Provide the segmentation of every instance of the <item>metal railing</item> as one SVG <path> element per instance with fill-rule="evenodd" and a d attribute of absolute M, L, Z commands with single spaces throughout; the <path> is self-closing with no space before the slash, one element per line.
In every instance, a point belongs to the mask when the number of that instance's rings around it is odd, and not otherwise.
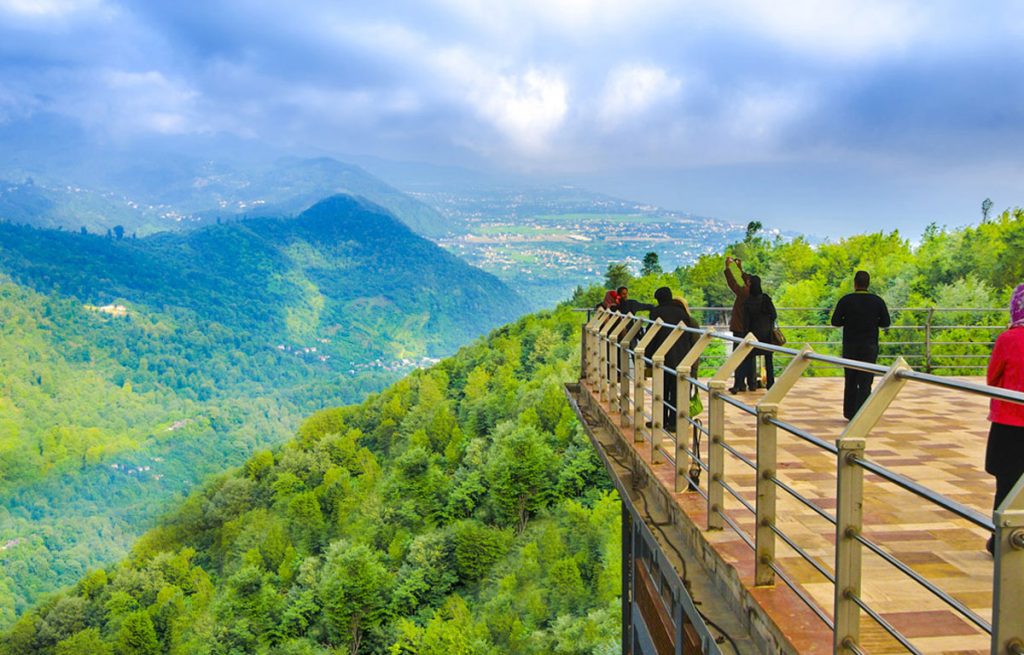
<path fill-rule="evenodd" d="M 797 349 L 758 342 L 752 333 L 742 339 L 716 330 L 679 326 L 597 309 L 583 326 L 582 377 L 611 408 L 617 408 L 622 426 L 632 426 L 636 442 L 650 441 L 650 463 L 671 462 L 675 469 L 675 492 L 694 491 L 707 499 L 707 530 L 719 530 L 729 525 L 754 552 L 754 585 L 773 585 L 778 579 L 791 588 L 833 633 L 835 653 L 860 653 L 860 614 L 866 614 L 909 652 L 920 653 L 913 643 L 867 603 L 861 593 L 861 559 L 864 548 L 878 556 L 990 637 L 993 653 L 1024 653 L 1024 536 L 1024 477 L 991 518 L 864 457 L 866 437 L 907 383 L 920 384 L 1024 404 L 1024 393 L 914 371 L 901 356 L 889 367 L 817 353 L 808 343 Z M 936 507 L 994 534 L 996 544 L 991 623 L 863 534 L 864 471 L 915 495 Z M 778 418 L 779 405 L 815 364 L 858 370 L 882 376 L 868 399 L 833 444 Z M 835 457 L 837 484 L 836 510 L 834 515 L 777 477 L 777 438 L 779 429 Z M 777 526 L 776 503 L 779 490 L 836 527 L 833 561 L 820 562 Z M 789 364 L 755 406 L 725 395 L 728 379 L 755 348 L 789 358 Z M 831 615 L 817 603 L 778 565 L 774 551 L 780 539 L 835 587 Z M 753 460 L 728 444 L 724 415 L 727 404 L 756 418 L 756 453 Z M 756 474 L 755 502 L 748 501 L 725 475 L 725 458 L 728 453 Z M 706 383 L 690 375 L 692 366 L 717 343 L 733 346 Z M 755 517 L 753 535 L 749 535 L 726 510 L 726 493 Z M 666 354 L 686 332 L 697 338 L 675 369 L 665 366 Z M 708 426 L 690 415 L 689 399 L 693 393 L 707 395 Z M 665 376 L 675 379 L 677 406 L 668 405 L 663 392 Z M 675 429 L 665 429 L 662 420 L 667 406 L 677 414 Z M 701 458 L 698 439 L 707 438 L 707 458 Z M 658 333 L 665 335 L 654 352 L 648 352 Z M 705 488 L 698 482 L 701 471 L 707 471 Z M 645 371 L 651 370 L 650 385 Z"/>
<path fill-rule="evenodd" d="M 879 360 L 885 362 L 895 361 L 899 357 L 926 372 L 964 375 L 984 372 L 995 335 L 1006 327 L 1007 308 L 981 308 L 895 307 L 890 310 L 892 325 L 881 332 Z M 830 325 L 831 307 L 777 307 L 778 322 L 789 342 L 813 345 L 819 353 L 838 354 L 841 350 L 841 329 Z M 691 313 L 698 322 L 717 332 L 727 332 L 732 307 L 716 306 L 690 307 Z M 835 373 L 840 367 L 819 362 L 815 367 L 818 374 Z M 720 362 L 725 360 L 725 350 L 705 353 L 705 359 Z M 780 364 L 788 361 L 787 353 L 780 353 Z M 587 310 L 589 320 L 592 310 Z"/>

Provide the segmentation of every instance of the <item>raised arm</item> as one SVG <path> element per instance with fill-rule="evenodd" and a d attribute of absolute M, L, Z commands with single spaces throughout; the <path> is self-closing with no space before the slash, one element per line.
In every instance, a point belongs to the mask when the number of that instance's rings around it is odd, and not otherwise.
<path fill-rule="evenodd" d="M 742 286 L 738 284 L 734 274 L 729 266 L 734 260 L 730 257 L 726 257 L 725 268 L 724 272 L 727 283 L 730 289 L 735 295 L 739 295 Z"/>

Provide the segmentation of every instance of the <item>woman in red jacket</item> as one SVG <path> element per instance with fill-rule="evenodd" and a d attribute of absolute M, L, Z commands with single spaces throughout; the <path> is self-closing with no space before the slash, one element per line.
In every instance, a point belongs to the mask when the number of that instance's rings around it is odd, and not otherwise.
<path fill-rule="evenodd" d="M 986 453 L 985 470 L 996 477 L 996 490 L 994 500 L 994 509 L 998 507 L 1024 473 L 1024 405 L 1013 402 L 991 399 L 989 419 L 992 423 Z M 989 385 L 1024 392 L 1024 283 L 1016 287 L 1010 304 L 1011 322 L 1010 328 L 997 337 L 988 368 L 987 379 Z M 985 545 L 991 553 L 994 548 L 994 537 Z"/>

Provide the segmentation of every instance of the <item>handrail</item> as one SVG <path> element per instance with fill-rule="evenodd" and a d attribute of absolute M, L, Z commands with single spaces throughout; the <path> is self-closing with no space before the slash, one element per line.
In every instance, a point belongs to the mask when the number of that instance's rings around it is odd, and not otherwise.
<path fill-rule="evenodd" d="M 863 457 L 863 439 L 907 382 L 1024 404 L 1024 393 L 910 369 L 899 356 L 891 367 L 815 352 L 806 345 L 799 349 L 760 342 L 750 334 L 743 338 L 717 329 L 669 325 L 642 317 L 598 309 L 584 327 L 585 359 L 591 362 L 587 375 L 613 409 L 617 404 L 626 409 L 620 420 L 624 426 L 632 419 L 635 438 L 640 442 L 650 435 L 652 464 L 667 458 L 676 470 L 676 491 L 695 490 L 708 501 L 708 530 L 728 525 L 755 551 L 755 577 L 760 585 L 777 577 L 786 584 L 836 633 L 836 652 L 859 652 L 858 607 L 912 652 L 916 652 L 911 643 L 859 597 L 860 556 L 850 560 L 863 546 L 931 592 L 961 616 L 997 639 L 998 620 L 991 624 L 860 533 L 860 510 L 849 512 L 863 501 L 840 493 L 836 503 L 840 510 L 835 517 L 774 475 L 775 429 L 780 429 L 837 457 L 837 467 L 849 493 L 861 493 L 860 471 L 866 471 L 971 524 L 996 533 L 998 542 L 1005 528 L 987 516 Z M 812 364 L 862 371 L 883 377 L 869 399 L 835 445 L 777 417 L 777 405 Z M 762 507 L 762 478 L 771 489 L 779 489 L 832 524 L 837 531 L 835 577 L 775 524 L 774 491 L 770 492 L 770 511 Z M 724 394 L 726 382 L 745 356 L 756 351 L 766 351 L 790 358 L 790 365 L 778 380 L 779 387 L 754 406 Z M 832 621 L 774 562 L 774 537 L 778 537 L 830 581 L 857 579 L 856 590 L 842 593 L 837 589 Z M 729 444 L 723 429 L 722 409 L 726 404 L 757 418 L 757 458 L 748 457 Z M 668 349 L 679 337 L 668 336 L 654 352 L 647 350 L 655 333 L 650 327 L 697 336 L 695 350 L 676 369 L 663 364 Z M 752 504 L 726 478 L 722 456 L 727 453 L 757 472 L 758 483 L 757 504 Z M 663 380 L 677 381 L 676 398 L 685 399 L 693 388 L 707 395 L 709 423 L 706 429 L 692 420 L 686 400 L 671 403 L 662 392 Z M 715 343 L 733 346 L 733 354 L 718 355 L 726 360 L 706 383 L 689 375 L 689 367 Z M 724 492 L 733 497 L 746 510 L 757 515 L 757 536 L 752 539 L 724 509 Z M 683 441 L 684 431 L 708 438 L 707 458 Z M 665 408 L 677 413 L 676 429 L 665 429 L 660 425 Z M 689 474 L 685 461 L 708 473 L 704 488 Z M 1024 617 L 1003 618 L 1003 633 L 1008 622 L 1024 633 Z M 945 311 L 1001 311 L 955 308 L 940 308 Z M 636 336 L 633 344 L 618 338 L 627 334 Z M 653 370 L 655 376 L 648 381 L 643 369 Z M 649 419 L 648 432 L 638 420 Z M 765 453 L 766 463 L 762 462 L 762 448 L 772 448 Z M 1024 485 L 1018 494 L 1024 502 Z"/>
<path fill-rule="evenodd" d="M 989 348 L 993 345 L 992 332 L 1006 328 L 1005 318 L 1008 311 L 1004 308 L 935 307 L 894 307 L 889 310 L 895 319 L 916 314 L 922 315 L 917 324 L 893 324 L 883 331 L 905 336 L 903 340 L 882 339 L 880 358 L 886 360 L 901 356 L 923 362 L 923 368 L 928 372 L 939 370 L 946 372 L 976 372 L 986 367 L 977 360 L 986 360 L 989 354 L 971 354 L 970 348 Z M 841 330 L 827 323 L 832 307 L 776 307 L 780 319 L 779 328 L 789 333 L 820 333 L 826 335 L 825 340 L 798 339 L 803 342 L 839 350 L 842 341 L 827 336 Z M 723 306 L 690 307 L 690 313 L 711 315 L 715 320 L 707 325 L 717 331 L 728 331 L 728 322 L 724 320 L 731 314 L 732 308 Z M 936 312 L 947 317 L 957 313 L 975 316 L 982 314 L 993 315 L 984 321 L 992 321 L 999 324 L 954 324 L 947 320 L 943 323 L 934 323 Z M 797 324 L 782 319 L 787 313 L 818 313 L 823 322 L 816 324 Z M 942 338 L 951 330 L 969 332 L 960 339 Z M 573 311 L 586 312 L 588 319 L 596 309 L 575 307 Z M 896 349 L 898 354 L 890 354 Z"/>

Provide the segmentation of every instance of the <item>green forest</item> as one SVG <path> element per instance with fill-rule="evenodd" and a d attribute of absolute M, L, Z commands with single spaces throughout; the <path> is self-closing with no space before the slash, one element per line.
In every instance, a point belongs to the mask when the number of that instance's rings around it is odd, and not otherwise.
<path fill-rule="evenodd" d="M 358 405 L 313 414 L 285 447 L 257 452 L 239 469 L 213 479 L 135 544 L 130 557 L 117 565 L 88 572 L 74 588 L 53 596 L 22 618 L 0 640 L 2 653 L 345 653 L 614 653 L 618 649 L 619 505 L 595 455 L 564 398 L 562 384 L 577 374 L 580 315 L 566 307 L 535 315 L 501 329 L 429 370 L 419 371 Z"/>
<path fill-rule="evenodd" d="M 350 198 L 338 197 L 320 203 L 296 218 L 264 218 L 216 225 L 186 233 L 135 239 L 118 231 L 109 236 L 46 230 L 0 222 L 0 626 L 7 626 L 42 593 L 73 583 L 89 568 L 119 559 L 165 506 L 176 504 L 206 477 L 241 463 L 253 452 L 288 439 L 302 419 L 320 408 L 358 401 L 471 339 L 524 313 L 523 303 L 497 279 L 473 269 L 414 233 L 383 210 Z"/>
<path fill-rule="evenodd" d="M 935 343 L 930 352 L 932 372 L 949 375 L 983 375 L 993 339 L 1008 322 L 1007 306 L 1014 286 L 1024 280 L 1024 209 L 1014 208 L 974 226 L 950 230 L 931 225 L 915 243 L 897 231 L 858 235 L 814 245 L 803 239 L 764 238 L 759 222 L 749 224 L 745 238 L 719 254 L 702 256 L 692 265 L 635 279 L 624 264 L 609 264 L 606 281 L 608 289 L 630 284 L 630 297 L 650 303 L 657 286 L 669 286 L 692 307 L 731 307 L 734 299 L 723 276 L 726 255 L 742 258 L 744 271 L 761 276 L 764 288 L 778 308 L 799 308 L 778 313 L 780 326 L 816 326 L 820 329 L 784 329 L 790 348 L 809 341 L 818 352 L 838 354 L 838 343 L 841 332 L 828 326 L 832 309 L 841 296 L 853 291 L 853 273 L 861 268 L 872 274 L 871 290 L 884 298 L 890 308 L 913 308 L 892 313 L 894 327 L 881 335 L 881 363 L 891 363 L 897 355 L 905 357 L 910 365 L 923 370 L 927 362 L 923 345 L 928 308 L 978 308 L 998 311 L 933 312 L 931 338 Z M 602 289 L 577 289 L 575 303 L 591 307 L 602 300 Z M 719 312 L 693 312 L 701 324 L 723 323 Z M 721 363 L 722 348 L 709 350 L 710 361 Z M 836 375 L 836 369 L 818 369 L 811 373 Z M 787 360 L 776 358 L 776 367 Z"/>
<path fill-rule="evenodd" d="M 112 565 L 90 564 L 66 590 L 46 596 L 0 636 L 0 653 L 380 653 L 618 653 L 619 503 L 564 397 L 561 385 L 578 377 L 580 307 L 594 307 L 604 290 L 579 288 L 572 301 L 504 327 L 428 369 L 416 371 L 359 404 L 314 412 L 284 445 L 268 446 L 271 424 L 281 408 L 267 405 L 251 424 L 225 399 L 193 400 L 238 428 L 240 450 L 251 455 L 241 467 L 208 479 L 198 490 L 176 490 L 173 509 L 135 543 L 128 557 Z M 976 226 L 953 230 L 932 227 L 915 243 L 897 233 L 860 235 L 818 245 L 801 240 L 766 239 L 753 223 L 742 241 L 681 269 L 635 277 L 622 265 L 609 265 L 608 285 L 630 284 L 632 297 L 643 300 L 664 284 L 695 306 L 732 304 L 722 273 L 725 253 L 744 258 L 744 269 L 762 276 L 777 305 L 805 307 L 805 324 L 827 322 L 827 308 L 852 288 L 852 272 L 863 267 L 873 273 L 873 288 L 894 307 L 1004 308 L 1011 287 L 1024 278 L 1024 212 L 1014 209 Z M 109 417 L 143 411 L 148 404 L 131 405 L 137 390 L 97 382 L 92 400 L 114 407 Z M 963 311 L 955 315 L 970 350 L 987 355 L 987 345 L 967 327 L 983 321 L 1005 327 L 1007 314 Z M 18 321 L 40 320 L 53 296 L 33 296 L 18 286 L 28 304 Z M 29 361 L 44 361 L 54 344 L 44 340 Z M 0 554 L 5 571 L 16 563 L 17 546 Z M 81 320 L 104 325 L 120 319 L 88 315 Z M 196 439 L 194 456 L 203 456 L 202 438 Z M 790 337 L 797 346 L 804 336 L 798 331 Z M 109 491 L 99 483 L 91 497 Z"/>

